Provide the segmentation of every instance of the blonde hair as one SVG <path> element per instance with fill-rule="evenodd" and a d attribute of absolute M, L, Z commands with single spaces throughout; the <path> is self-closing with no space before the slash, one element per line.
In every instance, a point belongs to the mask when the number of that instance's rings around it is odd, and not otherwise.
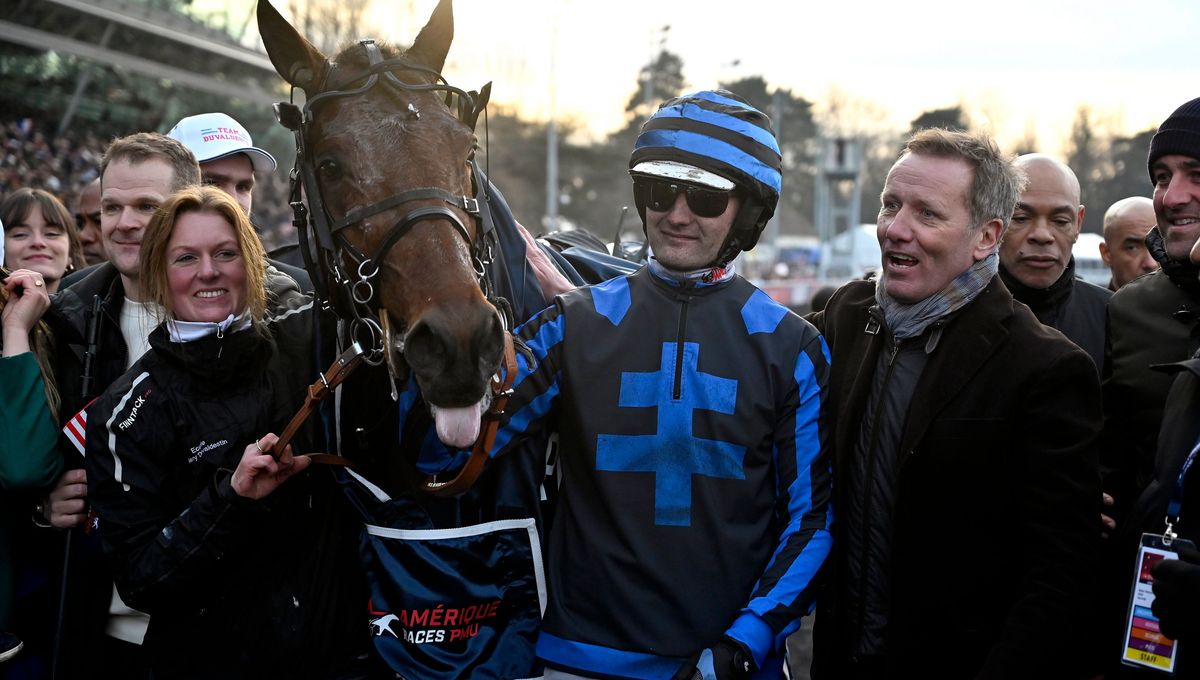
<path fill-rule="evenodd" d="M 260 239 L 239 205 L 223 190 L 210 186 L 191 186 L 172 194 L 157 210 L 144 231 L 140 252 L 140 282 L 146 298 L 172 314 L 167 271 L 167 248 L 176 222 L 180 216 L 189 213 L 206 213 L 221 216 L 232 226 L 246 273 L 246 301 L 256 328 L 263 319 L 267 305 L 265 283 L 265 252 Z"/>

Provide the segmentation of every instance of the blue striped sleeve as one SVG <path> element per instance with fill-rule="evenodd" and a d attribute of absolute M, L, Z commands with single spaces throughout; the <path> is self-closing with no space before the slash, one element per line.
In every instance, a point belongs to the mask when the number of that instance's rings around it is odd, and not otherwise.
<path fill-rule="evenodd" d="M 815 600 L 815 577 L 832 548 L 832 475 L 829 445 L 828 391 L 829 351 L 823 339 L 816 334 L 800 351 L 794 371 L 795 385 L 787 403 L 788 415 L 780 419 L 776 441 L 775 459 L 778 502 L 786 514 L 785 526 L 766 568 L 754 589 L 752 598 L 727 633 L 750 649 L 759 667 L 772 652 L 781 649 L 787 636 L 798 628 L 800 617 L 812 610 Z"/>
<path fill-rule="evenodd" d="M 565 333 L 565 318 L 560 300 L 545 309 L 514 331 L 515 336 L 525 344 L 532 359 L 519 351 L 517 357 L 517 374 L 513 384 L 513 394 L 509 399 L 492 447 L 488 457 L 500 455 L 524 434 L 534 431 L 552 408 L 559 393 L 561 375 L 558 359 Z"/>

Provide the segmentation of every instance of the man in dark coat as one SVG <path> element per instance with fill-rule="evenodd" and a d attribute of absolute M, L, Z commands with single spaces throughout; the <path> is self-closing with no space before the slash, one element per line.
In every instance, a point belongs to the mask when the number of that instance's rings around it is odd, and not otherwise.
<path fill-rule="evenodd" d="M 1188 255 L 1200 232 L 1200 97 L 1182 105 L 1161 125 L 1151 141 L 1147 167 L 1153 184 L 1153 203 L 1157 224 L 1146 236 L 1146 246 L 1162 268 L 1130 282 L 1113 295 L 1108 307 L 1107 367 L 1104 380 L 1106 489 L 1116 500 L 1116 516 L 1120 519 L 1152 478 L 1157 437 L 1172 376 L 1150 367 L 1185 360 L 1200 347 L 1200 266 L 1190 263 Z"/>
<path fill-rule="evenodd" d="M 1163 268 L 1139 278 L 1119 290 L 1110 303 L 1111 376 L 1105 382 L 1106 440 L 1113 442 L 1115 470 L 1110 483 L 1119 502 L 1122 491 L 1135 500 L 1113 540 L 1113 580 L 1106 589 L 1122 647 L 1125 643 L 1125 619 L 1116 615 L 1127 607 L 1139 537 L 1144 532 L 1164 534 L 1168 503 L 1200 433 L 1195 411 L 1200 403 L 1200 355 L 1197 350 L 1200 327 L 1200 253 L 1195 248 L 1200 232 L 1200 97 L 1180 106 L 1159 128 L 1151 142 L 1148 164 L 1154 186 L 1153 199 L 1157 225 L 1145 239 L 1151 254 Z M 1188 653 L 1200 638 L 1200 554 L 1181 548 L 1181 560 L 1163 561 L 1153 571 L 1156 598 L 1153 609 L 1163 634 L 1182 641 L 1176 668 L 1177 677 L 1196 677 L 1196 655 Z M 1194 469 L 1185 479 L 1180 516 L 1173 523 L 1180 536 L 1200 543 L 1200 489 Z M 1142 669 L 1123 668 L 1107 674 L 1115 678 L 1146 678 L 1162 674 Z M 1121 647 L 1112 639 L 1113 658 Z"/>
<path fill-rule="evenodd" d="M 1069 167 L 1051 157 L 1040 154 L 1027 154 L 1018 158 L 1015 163 L 1026 175 L 1028 183 L 1022 192 L 1000 248 L 1000 276 L 1015 299 L 1029 306 L 1039 321 L 1060 331 L 1092 357 L 1099 375 L 1103 366 L 1106 303 L 1112 292 L 1076 277 L 1072 247 L 1078 238 L 1086 210 L 1080 202 L 1079 182 Z"/>
<path fill-rule="evenodd" d="M 1155 477 L 1138 501 L 1133 516 L 1140 519 L 1138 529 L 1157 533 L 1163 529 L 1161 518 L 1168 515 L 1168 500 L 1177 490 L 1182 471 L 1190 458 L 1200 455 L 1200 421 L 1195 416 L 1200 406 L 1200 352 L 1189 359 L 1169 366 L 1170 373 L 1176 374 L 1166 405 L 1155 464 Z M 1179 559 L 1160 562 L 1153 570 L 1155 599 L 1152 612 L 1159 618 L 1162 633 L 1189 646 L 1200 642 L 1200 551 L 1178 545 Z M 1181 536 L 1200 545 L 1200 521 L 1185 522 L 1184 516 L 1200 517 L 1200 486 L 1193 471 L 1183 475 L 1184 485 L 1177 525 Z M 1195 654 L 1189 657 L 1182 651 L 1177 672 L 1180 676 L 1189 677 L 1196 672 Z M 1190 262 L 1200 265 L 1200 245 L 1192 248 Z M 1131 545 L 1134 536 L 1125 536 Z"/>
<path fill-rule="evenodd" d="M 1098 377 L 1089 356 L 1014 300 L 998 276 L 997 248 L 1021 190 L 1021 175 L 989 139 L 945 130 L 924 130 L 913 137 L 887 177 L 878 222 L 883 270 L 881 281 L 854 281 L 842 287 L 813 319 L 832 349 L 831 396 L 835 426 L 835 545 L 817 619 L 812 678 L 960 677 L 1072 677 L 1082 674 L 1080 624 L 1088 609 L 1090 570 L 1098 551 L 1099 476 L 1091 445 L 1102 424 Z M 1053 630 L 1053 649 L 1046 648 L 1047 627 Z"/>

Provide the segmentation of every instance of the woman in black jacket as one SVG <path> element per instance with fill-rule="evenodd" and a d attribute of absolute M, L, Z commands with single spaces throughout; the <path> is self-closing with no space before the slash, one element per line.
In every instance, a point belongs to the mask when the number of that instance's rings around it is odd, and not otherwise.
<path fill-rule="evenodd" d="M 324 470 L 305 470 L 311 461 L 287 448 L 275 458 L 269 453 L 279 433 L 302 402 L 306 386 L 313 378 L 312 301 L 292 288 L 268 293 L 262 246 L 239 206 L 217 188 L 201 187 L 182 190 L 161 206 L 146 230 L 141 247 L 141 284 L 148 297 L 164 309 L 164 320 L 150 336 L 151 350 L 88 409 L 87 463 L 90 497 L 123 599 L 152 617 L 144 644 L 156 677 L 339 677 L 366 643 L 365 589 L 355 561 L 356 526 Z M 294 440 L 298 450 L 313 450 L 314 434 L 303 430 Z"/>

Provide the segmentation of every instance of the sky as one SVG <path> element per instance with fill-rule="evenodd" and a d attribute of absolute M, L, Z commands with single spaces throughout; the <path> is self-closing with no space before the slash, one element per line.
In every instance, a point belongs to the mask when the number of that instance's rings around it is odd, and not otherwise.
<path fill-rule="evenodd" d="M 492 101 L 513 108 L 527 118 L 543 121 L 555 116 L 594 140 L 623 125 L 624 107 L 636 88 L 638 71 L 662 46 L 680 56 L 690 88 L 713 88 L 718 82 L 756 75 L 815 103 L 820 121 L 836 132 L 903 130 L 922 111 L 962 104 L 975 124 L 1011 149 L 1032 133 L 1042 151 L 1060 153 L 1079 106 L 1088 106 L 1101 130 L 1125 134 L 1154 127 L 1182 103 L 1200 94 L 1194 30 L 1200 23 L 1200 4 L 1192 0 L 1164 0 L 1138 8 L 1127 0 L 1009 0 L 993 3 L 935 0 L 714 1 L 664 2 L 660 0 L 455 0 L 456 34 L 444 72 L 450 82 L 469 90 L 493 80 Z M 365 34 L 408 44 L 431 13 L 437 0 L 376 0 Z M 197 0 L 238 4 L 245 0 Z"/>

